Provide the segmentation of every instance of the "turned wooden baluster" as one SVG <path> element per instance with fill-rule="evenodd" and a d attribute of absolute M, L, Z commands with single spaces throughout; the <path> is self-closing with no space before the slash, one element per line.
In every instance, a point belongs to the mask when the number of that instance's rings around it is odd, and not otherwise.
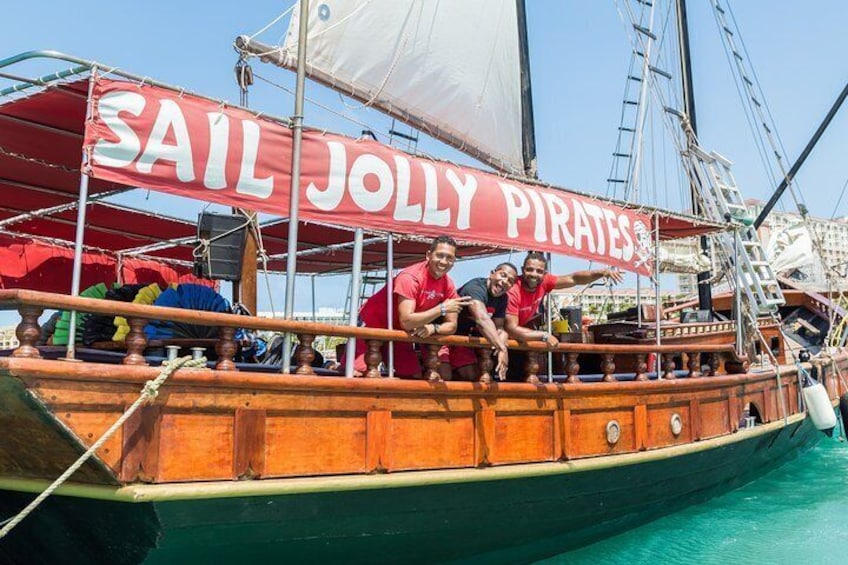
<path fill-rule="evenodd" d="M 531 350 L 526 352 L 526 359 L 524 367 L 525 371 L 525 381 L 529 383 L 536 384 L 540 383 L 538 376 L 540 368 L 539 353 Z"/>
<path fill-rule="evenodd" d="M 645 381 L 649 379 L 647 373 L 648 369 L 647 360 L 647 354 L 641 353 L 637 353 L 635 356 L 635 381 Z"/>
<path fill-rule="evenodd" d="M 234 338 L 235 328 L 231 327 L 223 326 L 219 328 L 219 338 L 215 346 L 215 350 L 218 356 L 218 360 L 215 366 L 215 370 L 222 370 L 233 371 L 237 370 L 234 360 L 235 355 L 237 352 L 237 345 Z M 287 366 L 289 361 L 288 359 L 283 359 L 284 366 Z"/>
<path fill-rule="evenodd" d="M 298 334 L 299 346 L 298 346 L 295 360 L 297 365 L 295 373 L 302 375 L 310 375 L 314 374 L 312 363 L 315 357 L 315 352 L 312 346 L 315 336 L 310 334 Z"/>
<path fill-rule="evenodd" d="M 21 305 L 18 310 L 21 317 L 21 321 L 16 328 L 16 336 L 20 344 L 18 348 L 12 353 L 12 357 L 31 358 L 41 358 L 40 353 L 36 346 L 41 335 L 40 327 L 38 323 L 38 319 L 43 312 L 43 308 L 27 305 Z"/>
<path fill-rule="evenodd" d="M 480 375 L 479 382 L 484 383 L 491 383 L 493 379 L 492 371 L 494 366 L 493 357 L 493 351 L 488 347 L 483 347 L 481 348 L 476 348 L 476 353 L 478 361 L 478 368 Z"/>
<path fill-rule="evenodd" d="M 440 362 L 438 356 L 439 350 L 441 346 L 438 344 L 426 344 L 424 363 L 424 376 L 428 381 L 435 382 L 443 381 L 438 370 Z"/>
<path fill-rule="evenodd" d="M 130 317 L 128 319 L 129 331 L 125 340 L 127 350 L 127 354 L 121 363 L 128 365 L 148 365 L 143 353 L 147 346 L 147 338 L 144 329 L 148 322 L 144 319 Z"/>
<path fill-rule="evenodd" d="M 366 366 L 366 371 L 363 377 L 370 378 L 380 378 L 381 376 L 379 367 L 382 361 L 382 356 L 381 349 L 383 345 L 381 341 L 369 339 L 370 340 L 366 340 L 367 348 L 364 358 Z"/>
<path fill-rule="evenodd" d="M 676 377 L 674 372 L 675 368 L 675 363 L 673 358 L 671 354 L 663 355 L 663 379 L 675 379 Z"/>
<path fill-rule="evenodd" d="M 687 367 L 688 371 L 688 377 L 693 378 L 700 377 L 701 375 L 700 353 L 696 352 L 689 352 L 688 355 Z"/>
<path fill-rule="evenodd" d="M 579 352 L 567 352 L 567 362 L 565 367 L 565 371 L 567 376 L 566 383 L 579 383 L 581 382 L 578 376 L 580 368 L 578 361 Z"/>
<path fill-rule="evenodd" d="M 709 368 L 707 376 L 716 376 L 718 369 L 720 365 L 720 357 L 718 353 L 709 353 L 707 355 L 706 362 Z"/>
<path fill-rule="evenodd" d="M 602 382 L 616 382 L 616 378 L 614 376 L 615 367 L 614 358 L 614 354 L 608 353 L 603 353 L 601 356 L 601 368 L 603 375 Z"/>

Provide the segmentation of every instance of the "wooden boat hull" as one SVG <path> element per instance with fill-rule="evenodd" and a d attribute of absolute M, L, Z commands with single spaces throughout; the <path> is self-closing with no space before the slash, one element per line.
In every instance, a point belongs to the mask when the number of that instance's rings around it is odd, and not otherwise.
<path fill-rule="evenodd" d="M 563 551 L 618 532 L 746 483 L 793 457 L 822 437 L 803 416 L 791 416 L 785 425 L 782 420 L 715 439 L 661 450 L 568 462 L 508 466 L 492 469 L 466 469 L 379 475 L 308 478 L 262 481 L 108 487 L 71 485 L 62 494 L 52 497 L 0 544 L 0 558 L 7 563 L 52 562 L 170 563 L 183 562 L 360 562 L 430 562 L 472 558 L 491 563 L 528 561 Z M 44 484 L 40 481 L 0 480 L 0 508 L 6 517 L 24 505 Z"/>

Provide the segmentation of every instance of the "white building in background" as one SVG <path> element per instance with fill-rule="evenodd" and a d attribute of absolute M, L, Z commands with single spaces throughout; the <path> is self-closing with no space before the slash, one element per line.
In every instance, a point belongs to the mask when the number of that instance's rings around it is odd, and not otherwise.
<path fill-rule="evenodd" d="M 591 317 L 596 322 L 603 321 L 606 313 L 620 311 L 636 306 L 637 300 L 637 293 L 635 289 L 613 287 L 612 292 L 607 288 L 592 287 L 583 289 L 579 287 L 553 291 L 551 295 L 555 301 L 555 309 L 578 306 L 582 309 L 582 315 Z M 643 304 L 653 305 L 655 301 L 654 289 L 649 286 L 641 290 L 641 299 Z M 674 295 L 663 293 L 661 299 L 665 301 L 671 299 Z"/>
<path fill-rule="evenodd" d="M 820 250 L 822 262 L 842 274 L 839 278 L 848 286 L 848 217 L 837 218 L 833 220 L 808 216 L 804 221 L 798 212 L 784 212 L 772 210 L 758 231 L 763 247 L 768 248 L 771 238 L 776 234 L 791 225 L 805 222 L 810 231 L 815 244 L 812 253 L 816 253 L 816 247 Z M 696 275 L 678 275 L 678 286 L 680 293 L 689 296 L 697 295 Z M 805 274 L 809 276 L 810 280 L 823 288 L 826 284 L 826 279 L 820 265 L 817 261 L 815 267 L 804 269 Z M 750 216 L 756 218 L 766 204 L 760 200 L 746 200 Z M 687 241 L 683 244 L 689 246 L 698 245 L 697 240 Z M 713 272 L 717 271 L 716 263 L 713 259 Z"/>
<path fill-rule="evenodd" d="M 16 349 L 20 344 L 15 334 L 16 330 L 16 326 L 10 326 L 5 328 L 0 328 L 0 349 Z"/>
<path fill-rule="evenodd" d="M 313 321 L 323 323 L 342 325 L 347 324 L 347 316 L 345 311 L 341 308 L 321 307 L 315 311 L 314 317 L 312 311 L 297 311 L 293 312 L 292 319 L 299 321 Z M 260 311 L 258 314 L 259 317 L 283 319 L 285 313 L 281 310 L 274 313 L 270 311 Z"/>

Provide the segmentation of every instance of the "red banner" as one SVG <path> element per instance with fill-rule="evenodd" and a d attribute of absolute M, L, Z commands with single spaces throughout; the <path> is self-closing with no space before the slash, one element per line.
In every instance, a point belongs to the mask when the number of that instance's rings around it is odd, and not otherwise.
<path fill-rule="evenodd" d="M 652 271 L 651 221 L 648 215 L 603 201 L 560 190 L 520 183 L 469 168 L 414 157 L 373 141 L 355 140 L 336 135 L 305 132 L 303 137 L 299 207 L 300 219 L 421 236 L 449 235 L 460 240 L 509 248 L 538 250 L 585 258 L 647 275 Z M 101 179 L 284 216 L 289 213 L 290 169 L 293 136 L 287 127 L 243 110 L 220 106 L 207 100 L 148 85 L 141 86 L 121 81 L 99 80 L 94 89 L 92 120 L 87 124 L 85 140 L 91 174 Z"/>

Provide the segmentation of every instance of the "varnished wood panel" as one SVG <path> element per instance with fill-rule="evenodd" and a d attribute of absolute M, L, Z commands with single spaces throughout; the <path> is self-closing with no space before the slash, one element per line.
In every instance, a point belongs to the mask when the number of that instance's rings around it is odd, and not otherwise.
<path fill-rule="evenodd" d="M 389 450 L 392 417 L 391 412 L 384 410 L 376 410 L 368 412 L 366 419 L 367 428 L 366 433 L 366 468 L 367 472 L 380 472 L 388 470 L 391 466 L 391 454 Z"/>
<path fill-rule="evenodd" d="M 571 418 L 571 436 L 574 448 L 570 455 L 572 457 L 581 457 L 617 453 L 631 452 L 635 451 L 634 419 L 632 409 L 621 409 L 601 412 L 578 412 L 572 409 Z M 608 422 L 614 419 L 619 423 L 621 430 L 619 441 L 612 445 L 608 444 L 606 429 Z"/>
<path fill-rule="evenodd" d="M 159 420 L 161 413 L 161 406 L 155 405 L 142 405 L 132 416 L 124 422 L 122 433 L 123 442 L 120 479 L 125 482 L 153 482 L 158 474 L 159 444 Z"/>
<path fill-rule="evenodd" d="M 701 438 L 710 438 L 722 435 L 729 432 L 729 418 L 727 401 L 722 400 L 713 400 L 699 403 L 700 423 L 700 434 Z"/>
<path fill-rule="evenodd" d="M 232 478 L 233 464 L 233 444 L 234 414 L 224 414 L 172 413 L 163 412 L 160 423 L 159 472 L 158 480 L 165 482 L 185 480 L 228 480 Z"/>
<path fill-rule="evenodd" d="M 59 414 L 60 419 L 81 439 L 85 446 L 89 447 L 97 441 L 120 416 L 120 412 L 116 413 L 111 411 L 91 410 L 93 411 L 84 411 L 64 412 Z M 97 456 L 116 473 L 120 473 L 123 437 L 122 430 L 119 429 L 97 452 Z"/>
<path fill-rule="evenodd" d="M 322 474 L 358 473 L 366 471 L 366 413 L 288 413 L 278 414 L 268 413 L 266 420 L 266 476 L 284 476 Z"/>
<path fill-rule="evenodd" d="M 496 414 L 494 409 L 490 408 L 483 408 L 475 413 L 476 440 L 475 449 L 475 460 L 477 466 L 484 466 L 494 463 L 496 456 Z"/>
<path fill-rule="evenodd" d="M 688 402 L 685 404 L 681 403 L 676 405 L 659 407 L 649 407 L 648 412 L 648 441 L 651 448 L 655 448 L 684 443 L 691 441 L 692 435 L 692 428 Z M 671 427 L 671 419 L 674 414 L 678 414 L 682 420 L 683 426 L 679 436 L 674 436 Z"/>
<path fill-rule="evenodd" d="M 233 478 L 244 480 L 258 478 L 264 474 L 265 462 L 265 430 L 266 412 L 262 410 L 239 408 L 235 413 L 234 448 L 234 457 Z"/>
<path fill-rule="evenodd" d="M 475 446 L 474 413 L 444 415 L 440 414 L 422 415 L 393 413 L 390 449 L 392 454 L 392 470 L 399 470 L 419 468 L 426 469 L 457 467 L 475 466 Z"/>
<path fill-rule="evenodd" d="M 548 461 L 558 458 L 554 453 L 554 413 L 542 413 L 506 414 L 498 413 L 495 425 L 495 440 L 497 447 L 496 457 L 493 462 L 501 464 L 520 462 L 533 462 Z"/>

